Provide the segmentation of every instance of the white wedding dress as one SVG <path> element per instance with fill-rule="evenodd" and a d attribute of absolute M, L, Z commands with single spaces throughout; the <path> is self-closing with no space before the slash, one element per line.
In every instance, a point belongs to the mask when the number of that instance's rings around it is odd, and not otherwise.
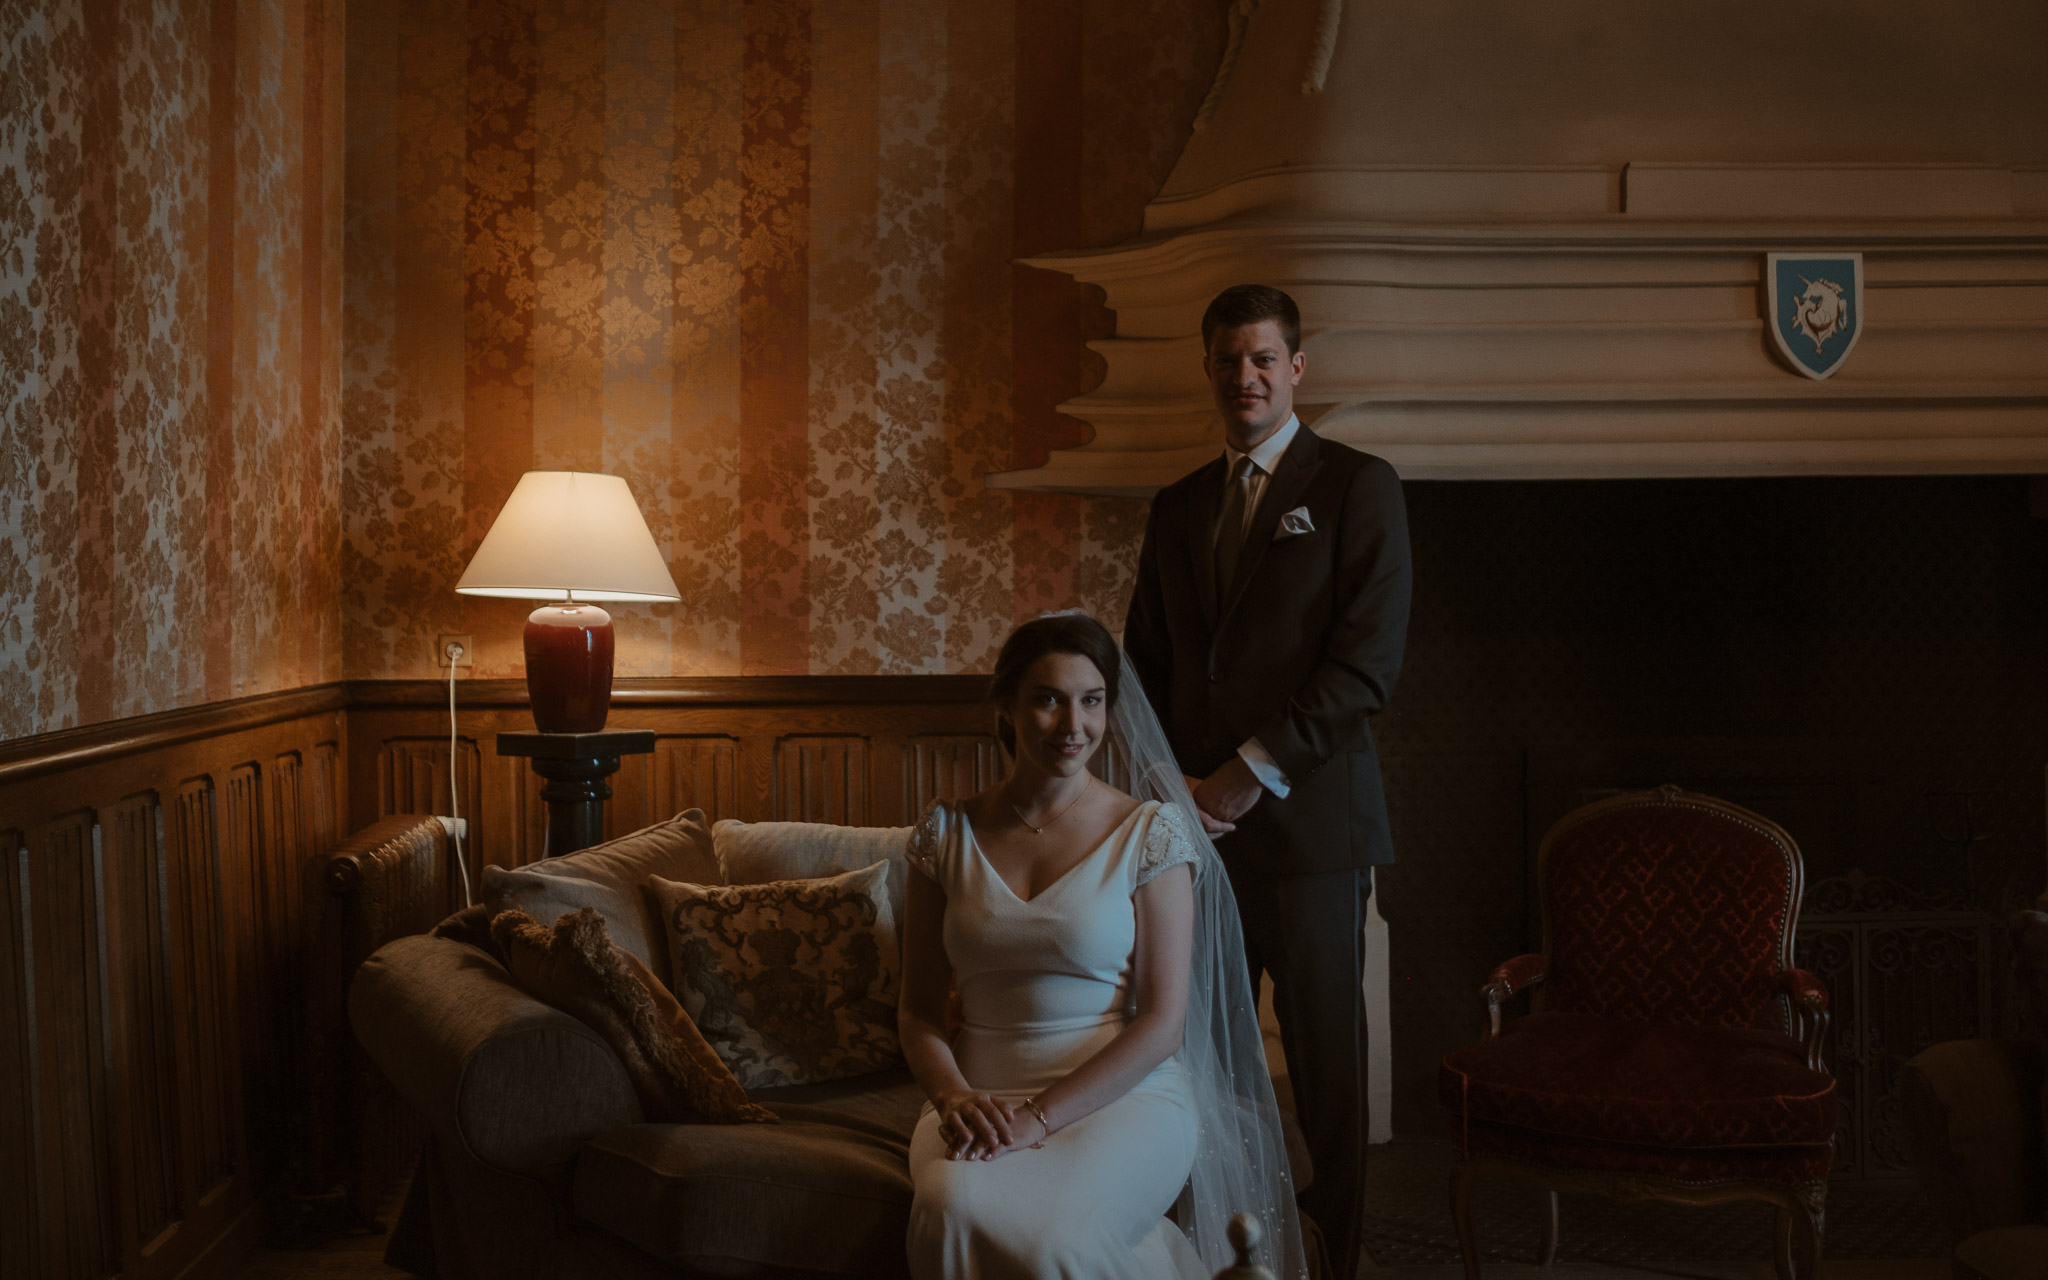
<path fill-rule="evenodd" d="M 1200 863 L 1179 811 L 1151 800 L 1142 804 L 1082 861 L 1029 901 L 1018 898 L 984 858 L 960 809 L 935 803 L 910 838 L 909 861 L 946 893 L 943 938 L 965 1019 L 952 1048 L 970 1085 L 1015 1101 L 1045 1090 L 1114 1038 L 1130 1018 L 1135 889 L 1171 866 Z M 1197 1124 L 1176 1054 L 1113 1102 L 1051 1135 L 1041 1149 L 1024 1149 L 986 1161 L 947 1161 L 935 1111 L 927 1104 L 911 1139 L 910 1171 L 915 1191 L 906 1246 L 913 1280 L 1203 1280 L 1208 1274 L 1187 1238 L 1164 1216 L 1179 1197 L 1197 1153 Z"/>

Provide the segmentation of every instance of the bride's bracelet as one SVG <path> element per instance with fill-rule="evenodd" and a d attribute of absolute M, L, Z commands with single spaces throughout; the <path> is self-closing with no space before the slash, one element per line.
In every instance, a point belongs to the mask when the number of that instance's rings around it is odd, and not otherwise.
<path fill-rule="evenodd" d="M 1022 1105 L 1038 1119 L 1042 1127 L 1043 1133 L 1042 1139 L 1029 1145 L 1034 1149 L 1042 1149 L 1044 1145 L 1044 1139 L 1050 1137 L 1052 1130 L 1044 1112 L 1034 1096 L 1023 1099 Z"/>

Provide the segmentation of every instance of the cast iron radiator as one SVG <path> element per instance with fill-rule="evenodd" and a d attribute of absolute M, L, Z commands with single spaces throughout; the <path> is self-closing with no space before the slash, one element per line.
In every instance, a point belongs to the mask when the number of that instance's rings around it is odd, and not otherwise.
<path fill-rule="evenodd" d="M 347 986 L 364 960 L 386 941 L 431 930 L 457 904 L 451 900 L 448 831 L 439 817 L 394 814 L 352 834 L 325 858 L 315 859 L 309 893 L 305 1015 L 306 1125 L 298 1187 L 296 1236 L 316 1237 L 344 1230 L 381 1230 L 375 1214 L 409 1173 L 425 1140 L 425 1124 L 402 1102 L 361 1052 L 347 1023 Z"/>

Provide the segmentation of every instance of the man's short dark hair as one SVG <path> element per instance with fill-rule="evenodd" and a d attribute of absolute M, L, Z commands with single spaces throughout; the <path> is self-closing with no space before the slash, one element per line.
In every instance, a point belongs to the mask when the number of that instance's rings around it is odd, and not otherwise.
<path fill-rule="evenodd" d="M 1258 284 L 1239 284 L 1226 289 L 1212 300 L 1203 316 L 1201 330 L 1205 355 L 1208 350 L 1215 330 L 1219 328 L 1239 328 L 1269 320 L 1278 321 L 1290 356 L 1298 352 L 1300 344 L 1300 320 L 1298 306 L 1288 294 L 1276 288 Z"/>

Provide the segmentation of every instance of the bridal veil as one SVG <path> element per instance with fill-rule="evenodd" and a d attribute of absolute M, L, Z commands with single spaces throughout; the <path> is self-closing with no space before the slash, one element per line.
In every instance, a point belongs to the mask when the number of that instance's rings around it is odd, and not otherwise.
<path fill-rule="evenodd" d="M 1306 1280 L 1307 1270 L 1291 1172 L 1246 962 L 1240 918 L 1225 869 L 1211 840 L 1199 838 L 1192 965 L 1181 1065 L 1199 1125 L 1196 1161 L 1175 1215 L 1211 1276 L 1236 1261 L 1225 1230 L 1233 1214 L 1246 1211 L 1259 1219 L 1267 1256 L 1260 1259 L 1282 1280 Z M 1189 832 L 1202 833 L 1200 815 L 1134 667 L 1120 649 L 1119 696 L 1109 715 L 1107 777 L 1140 801 L 1155 800 L 1178 808 Z"/>

